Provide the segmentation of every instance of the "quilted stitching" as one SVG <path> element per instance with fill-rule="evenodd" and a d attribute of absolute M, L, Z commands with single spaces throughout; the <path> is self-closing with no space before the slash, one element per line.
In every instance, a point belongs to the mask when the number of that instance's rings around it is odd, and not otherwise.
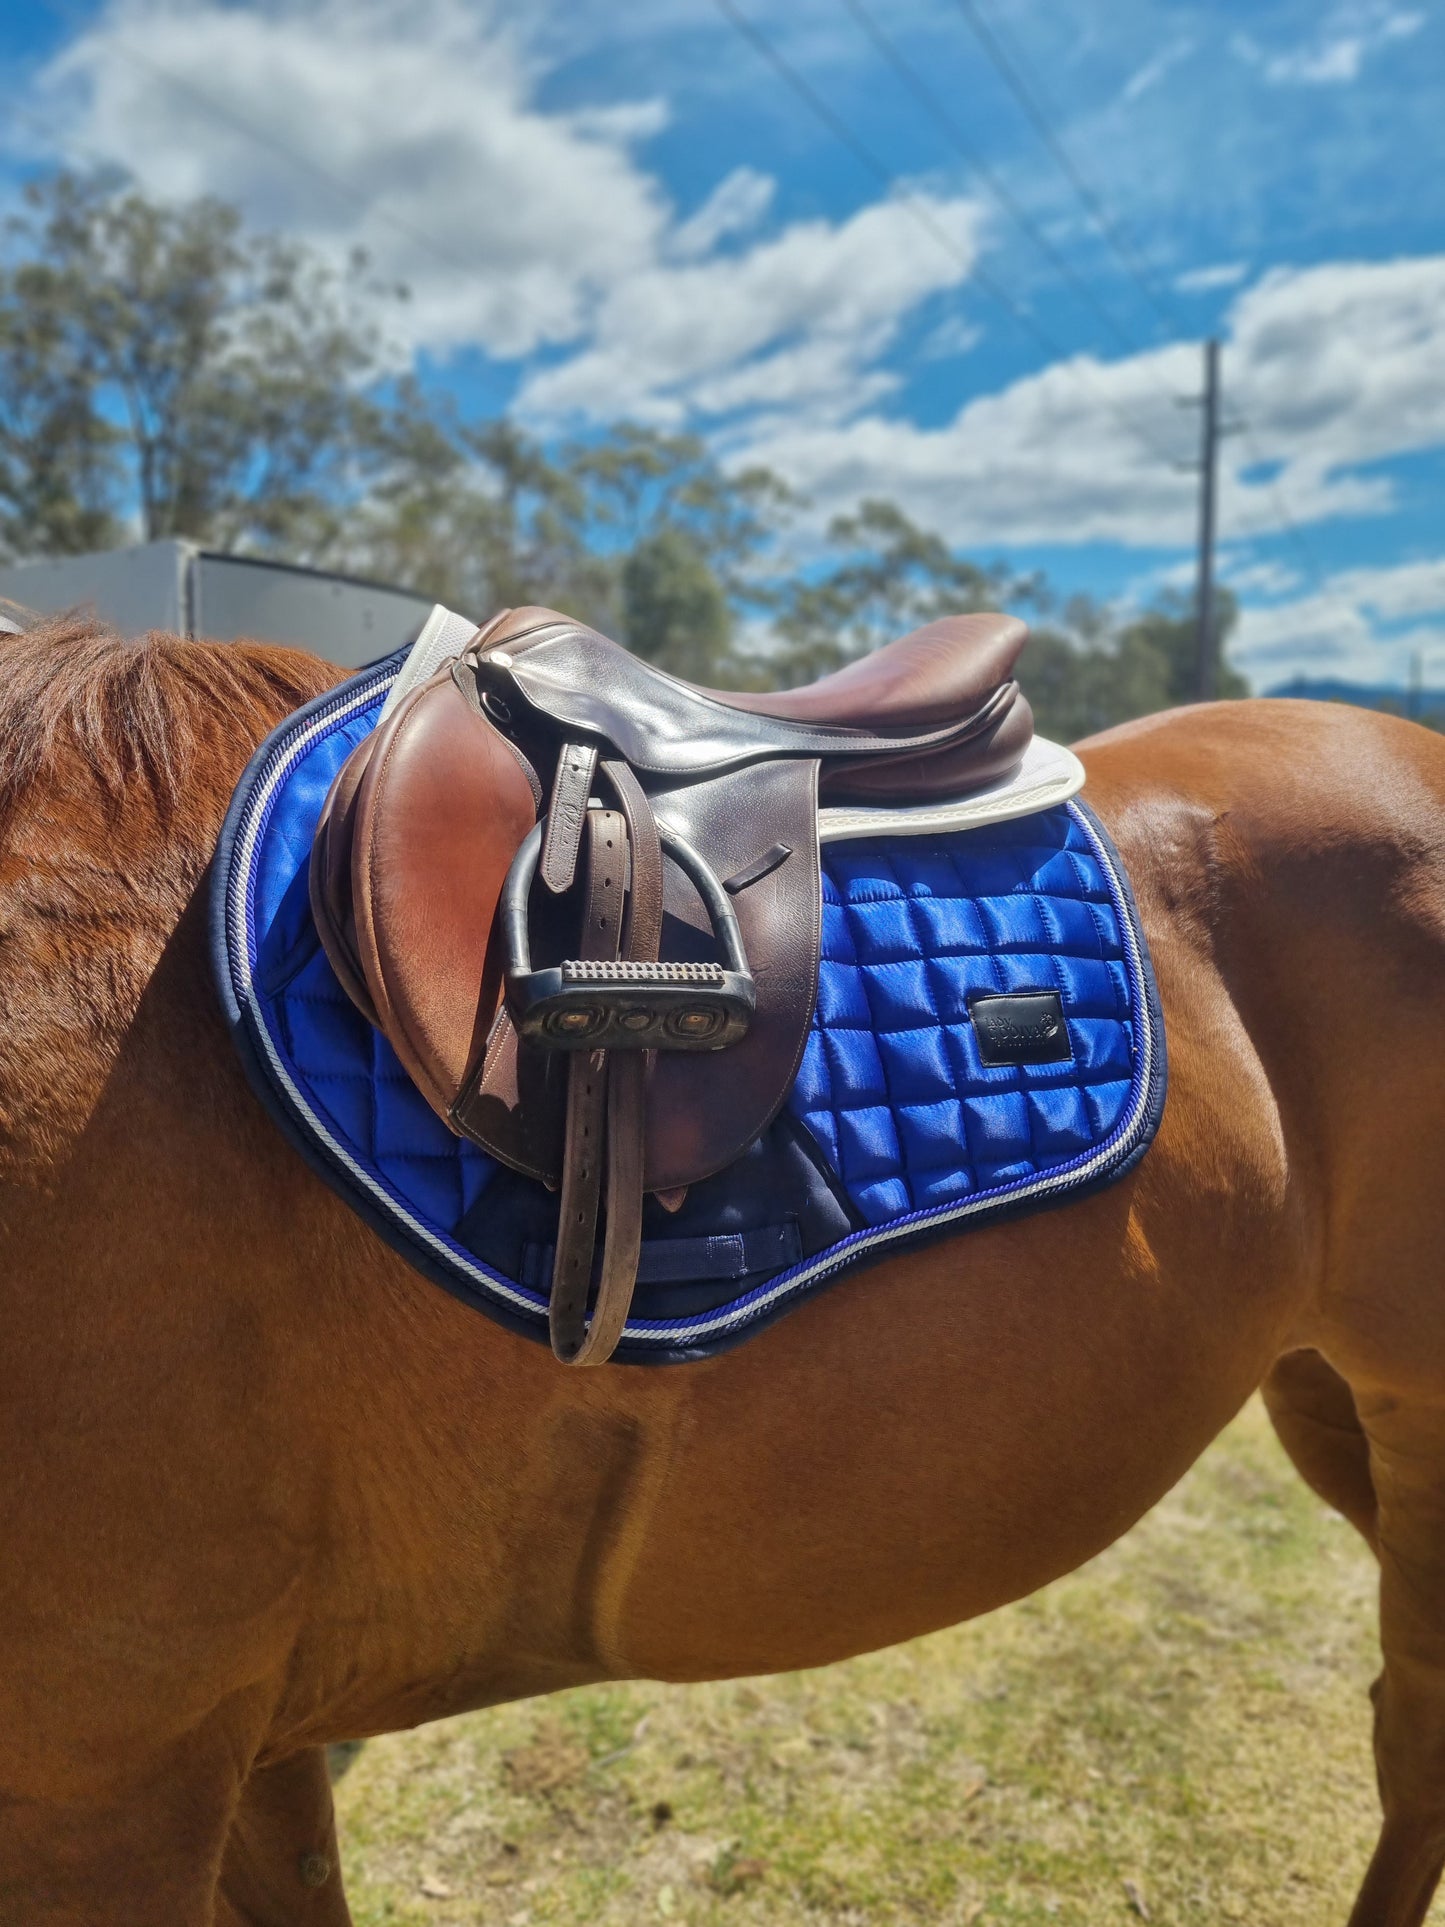
<path fill-rule="evenodd" d="M 924 842 L 873 840 L 825 849 L 821 985 L 814 1021 L 789 1106 L 825 1149 L 851 1200 L 869 1225 L 1037 1175 L 1074 1158 L 1114 1130 L 1129 1100 L 1135 1069 L 1135 1038 L 1118 912 L 1089 840 L 1072 813 L 1061 807 L 1029 818 Z M 1073 1050 L 1069 1061 L 1024 1067 L 983 1066 L 967 1007 L 973 993 L 1052 989 L 1060 994 Z"/>
<path fill-rule="evenodd" d="M 454 1136 L 429 1107 L 385 1040 L 351 1005 L 314 937 L 312 956 L 292 978 L 275 1006 L 281 1040 L 299 1079 L 361 1162 L 380 1173 L 423 1219 L 450 1233 L 477 1201 L 497 1167 L 479 1147 Z"/>

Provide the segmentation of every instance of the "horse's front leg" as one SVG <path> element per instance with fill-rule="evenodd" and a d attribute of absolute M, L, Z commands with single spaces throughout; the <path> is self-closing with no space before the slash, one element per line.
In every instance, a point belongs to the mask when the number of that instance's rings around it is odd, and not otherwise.
<path fill-rule="evenodd" d="M 337 1851 L 332 1795 L 324 1748 L 314 1747 L 278 1763 L 255 1769 L 245 1783 L 226 1847 L 216 1914 L 216 1927 L 350 1927 Z"/>
<path fill-rule="evenodd" d="M 1421 1927 L 1445 1864 L 1445 1406 L 1377 1393 L 1360 1399 L 1360 1417 L 1370 1442 L 1372 1478 L 1378 1501 L 1377 1543 L 1381 1564 L 1381 1644 L 1385 1665 L 1373 1689 L 1377 1772 L 1384 1817 L 1379 1840 L 1349 1927 Z"/>
<path fill-rule="evenodd" d="M 84 1734 L 76 1732 L 70 1750 L 75 1769 L 44 1787 L 31 1779 L 22 1792 L 0 1784 L 0 1921 L 37 1927 L 213 1927 L 219 1871 L 244 1772 L 230 1723 L 218 1720 L 149 1758 L 141 1753 L 114 1768 L 97 1767 Z"/>

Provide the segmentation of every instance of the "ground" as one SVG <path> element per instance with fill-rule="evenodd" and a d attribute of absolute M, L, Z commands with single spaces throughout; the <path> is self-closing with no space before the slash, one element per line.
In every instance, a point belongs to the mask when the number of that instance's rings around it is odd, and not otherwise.
<path fill-rule="evenodd" d="M 1375 1812 L 1366 1687 L 1376 1668 L 1373 1563 L 1351 1530 L 1312 1497 L 1293 1474 L 1256 1402 L 1135 1532 L 1078 1574 L 990 1619 L 815 1673 L 697 1688 L 603 1687 L 470 1717 L 369 1744 L 340 1780 L 338 1801 L 349 1892 L 358 1927 L 428 1922 L 429 1927 L 632 1927 L 658 1921 L 709 1927 L 876 1927 L 900 1922 L 940 1927 L 1244 1922 L 1256 1927 L 1342 1925 L 1372 1844 Z"/>

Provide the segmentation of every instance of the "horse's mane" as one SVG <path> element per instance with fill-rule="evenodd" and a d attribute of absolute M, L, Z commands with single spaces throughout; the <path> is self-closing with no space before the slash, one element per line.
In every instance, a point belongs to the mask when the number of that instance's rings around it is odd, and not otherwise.
<path fill-rule="evenodd" d="M 117 805 L 141 784 L 162 820 L 172 820 L 199 762 L 215 760 L 221 745 L 235 746 L 215 773 L 233 782 L 248 751 L 288 711 L 326 687 L 336 672 L 299 652 L 262 645 L 191 641 L 157 631 L 133 640 L 118 636 L 89 611 L 31 620 L 21 634 L 0 633 L 0 825 L 20 807 L 27 792 L 67 747 L 74 750 L 108 804 Z"/>

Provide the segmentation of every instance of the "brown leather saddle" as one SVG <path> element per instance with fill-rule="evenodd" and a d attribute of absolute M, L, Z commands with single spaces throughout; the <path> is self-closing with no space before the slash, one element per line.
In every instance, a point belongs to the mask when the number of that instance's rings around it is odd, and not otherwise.
<path fill-rule="evenodd" d="M 410 692 L 352 754 L 335 781 L 317 831 L 310 872 L 312 913 L 338 978 L 443 1119 L 509 1166 L 561 1191 L 549 1317 L 554 1352 L 567 1363 L 602 1363 L 618 1344 L 635 1284 L 644 1194 L 670 1202 L 738 1157 L 774 1117 L 792 1085 L 809 1029 L 818 976 L 821 916 L 818 803 L 911 804 L 964 795 L 1015 770 L 1032 736 L 1031 714 L 1012 673 L 1027 632 L 1014 618 L 977 614 L 938 621 L 806 688 L 761 694 L 708 692 L 661 673 L 591 629 L 544 608 L 499 615 L 452 660 Z M 599 1215 L 604 1223 L 600 1272 L 594 1264 Z"/>

